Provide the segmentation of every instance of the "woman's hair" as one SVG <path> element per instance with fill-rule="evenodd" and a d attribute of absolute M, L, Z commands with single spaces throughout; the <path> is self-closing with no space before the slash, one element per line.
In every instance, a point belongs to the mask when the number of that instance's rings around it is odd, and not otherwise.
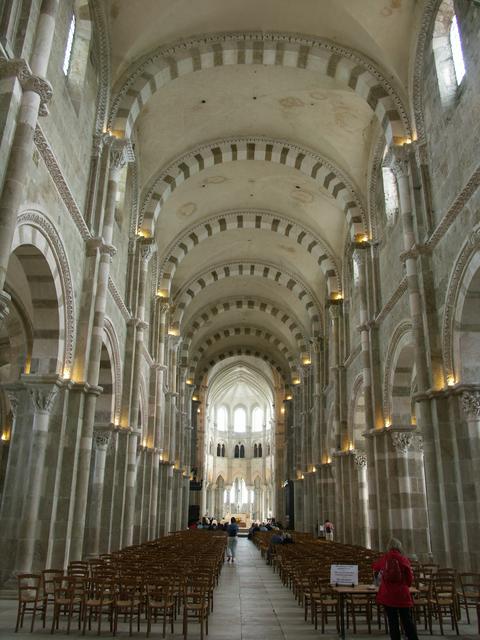
<path fill-rule="evenodd" d="M 387 547 L 388 551 L 392 550 L 396 550 L 400 552 L 401 553 L 403 552 L 402 545 L 401 541 L 397 539 L 392 537 L 389 541 Z"/>
<path fill-rule="evenodd" d="M 232 516 L 231 519 L 231 523 L 235 523 L 236 522 L 236 518 Z"/>

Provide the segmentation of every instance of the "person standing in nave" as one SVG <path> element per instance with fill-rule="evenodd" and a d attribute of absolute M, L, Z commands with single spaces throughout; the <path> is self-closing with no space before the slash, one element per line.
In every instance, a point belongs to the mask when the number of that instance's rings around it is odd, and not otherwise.
<path fill-rule="evenodd" d="M 408 558 L 403 554 L 401 542 L 393 537 L 387 545 L 387 553 L 373 564 L 373 571 L 380 576 L 380 585 L 377 595 L 377 603 L 384 606 L 388 622 L 390 636 L 391 640 L 401 640 L 401 634 L 399 620 L 400 619 L 402 627 L 408 640 L 418 640 L 417 631 L 412 613 L 413 601 L 410 590 L 413 580 L 413 572 Z"/>

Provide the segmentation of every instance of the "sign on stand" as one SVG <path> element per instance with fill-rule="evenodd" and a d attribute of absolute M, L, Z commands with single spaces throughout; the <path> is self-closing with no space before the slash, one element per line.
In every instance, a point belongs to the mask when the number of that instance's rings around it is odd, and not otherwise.
<path fill-rule="evenodd" d="M 332 585 L 341 586 L 354 586 L 358 585 L 358 565 L 337 565 L 333 564 L 335 565 L 331 565 L 330 582 Z"/>

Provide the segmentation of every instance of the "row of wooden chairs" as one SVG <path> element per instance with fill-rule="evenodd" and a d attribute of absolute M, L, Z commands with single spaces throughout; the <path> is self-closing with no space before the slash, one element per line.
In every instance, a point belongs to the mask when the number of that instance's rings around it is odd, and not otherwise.
<path fill-rule="evenodd" d="M 356 546 L 315 540 L 311 535 L 294 535 L 294 545 L 270 545 L 271 532 L 257 532 L 252 539 L 278 575 L 285 586 L 291 589 L 299 604 L 304 607 L 305 620 L 310 619 L 317 629 L 319 614 L 323 633 L 329 616 L 334 616 L 338 627 L 338 601 L 336 593 L 330 587 L 330 565 L 335 564 L 354 564 L 359 566 L 359 583 L 369 584 L 373 583 L 372 563 L 381 555 L 371 550 Z M 424 621 L 425 629 L 432 634 L 434 622 L 438 624 L 443 636 L 445 622 L 450 621 L 452 630 L 459 634 L 458 623 L 464 610 L 468 624 L 470 621 L 470 611 L 480 609 L 480 573 L 458 573 L 452 568 L 442 568 L 435 564 L 412 561 L 416 591 L 414 598 L 414 610 L 418 622 Z M 345 610 L 347 627 L 351 622 L 355 633 L 358 619 L 365 619 L 369 634 L 375 617 L 379 628 L 385 618 L 376 603 L 374 594 L 356 594 L 345 596 Z"/>
<path fill-rule="evenodd" d="M 226 535 L 200 536 L 194 532 L 182 532 L 162 539 L 122 550 L 93 560 L 72 562 L 66 570 L 47 569 L 40 574 L 22 574 L 18 576 L 18 611 L 15 631 L 23 627 L 25 614 L 31 614 L 30 632 L 34 630 L 36 616 L 40 615 L 45 629 L 48 610 L 52 610 L 51 634 L 59 629 L 61 619 L 67 619 L 66 632 L 70 634 L 72 619 L 77 619 L 79 631 L 91 630 L 94 621 L 99 635 L 105 618 L 112 634 L 116 635 L 120 621 L 128 622 L 130 637 L 135 629 L 140 632 L 142 619 L 146 621 L 146 636 L 150 636 L 152 625 L 160 620 L 163 624 L 163 638 L 168 623 L 173 634 L 175 618 L 182 613 L 183 635 L 187 638 L 189 620 L 196 619 L 200 624 L 201 637 L 208 632 L 208 617 L 213 608 L 213 596 L 224 561 Z"/>

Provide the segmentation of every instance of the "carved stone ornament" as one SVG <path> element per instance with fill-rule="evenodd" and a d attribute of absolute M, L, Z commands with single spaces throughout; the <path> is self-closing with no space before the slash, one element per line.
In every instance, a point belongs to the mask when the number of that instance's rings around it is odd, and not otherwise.
<path fill-rule="evenodd" d="M 367 465 L 367 457 L 365 453 L 359 452 L 358 451 L 354 453 L 354 463 L 360 468 L 365 468 Z"/>
<path fill-rule="evenodd" d="M 3 78 L 16 76 L 20 83 L 24 91 L 32 91 L 38 94 L 40 98 L 41 106 L 39 111 L 40 115 L 46 115 L 47 112 L 45 106 L 51 99 L 53 94 L 53 90 L 51 84 L 45 79 L 33 74 L 26 60 L 22 59 L 13 59 L 9 60 L 2 58 L 0 61 L 0 79 Z"/>
<path fill-rule="evenodd" d="M 412 446 L 413 450 L 423 453 L 424 451 L 424 440 L 423 436 L 419 435 L 414 435 L 413 437 Z"/>
<path fill-rule="evenodd" d="M 55 402 L 59 388 L 56 384 L 52 384 L 32 383 L 28 383 L 28 389 L 34 408 L 35 412 L 42 413 L 50 413 Z"/>
<path fill-rule="evenodd" d="M 462 408 L 468 420 L 480 420 L 480 391 L 469 391 L 463 393 L 461 397 Z"/>
<path fill-rule="evenodd" d="M 11 298 L 9 294 L 4 291 L 0 291 L 0 325 L 5 321 L 9 314 L 10 310 L 9 306 Z"/>
<path fill-rule="evenodd" d="M 7 396 L 9 400 L 11 410 L 14 417 L 16 417 L 19 401 L 19 392 L 16 390 L 12 388 L 8 388 L 6 389 L 5 389 Z"/>
<path fill-rule="evenodd" d="M 94 441 L 94 445 L 97 450 L 101 450 L 106 451 L 110 442 L 111 435 L 111 431 L 95 431 L 93 441 Z"/>
<path fill-rule="evenodd" d="M 397 452 L 402 454 L 406 454 L 412 445 L 414 436 L 413 433 L 401 432 L 391 432 L 392 445 Z"/>
<path fill-rule="evenodd" d="M 131 142 L 127 139 L 114 138 L 111 144 L 111 169 L 115 172 L 121 171 L 127 163 L 133 162 L 135 158 Z"/>
<path fill-rule="evenodd" d="M 392 151 L 392 158 L 391 162 L 390 167 L 395 176 L 398 182 L 402 178 L 407 178 L 409 173 L 409 158 L 408 151 L 403 147 L 395 147 Z"/>

